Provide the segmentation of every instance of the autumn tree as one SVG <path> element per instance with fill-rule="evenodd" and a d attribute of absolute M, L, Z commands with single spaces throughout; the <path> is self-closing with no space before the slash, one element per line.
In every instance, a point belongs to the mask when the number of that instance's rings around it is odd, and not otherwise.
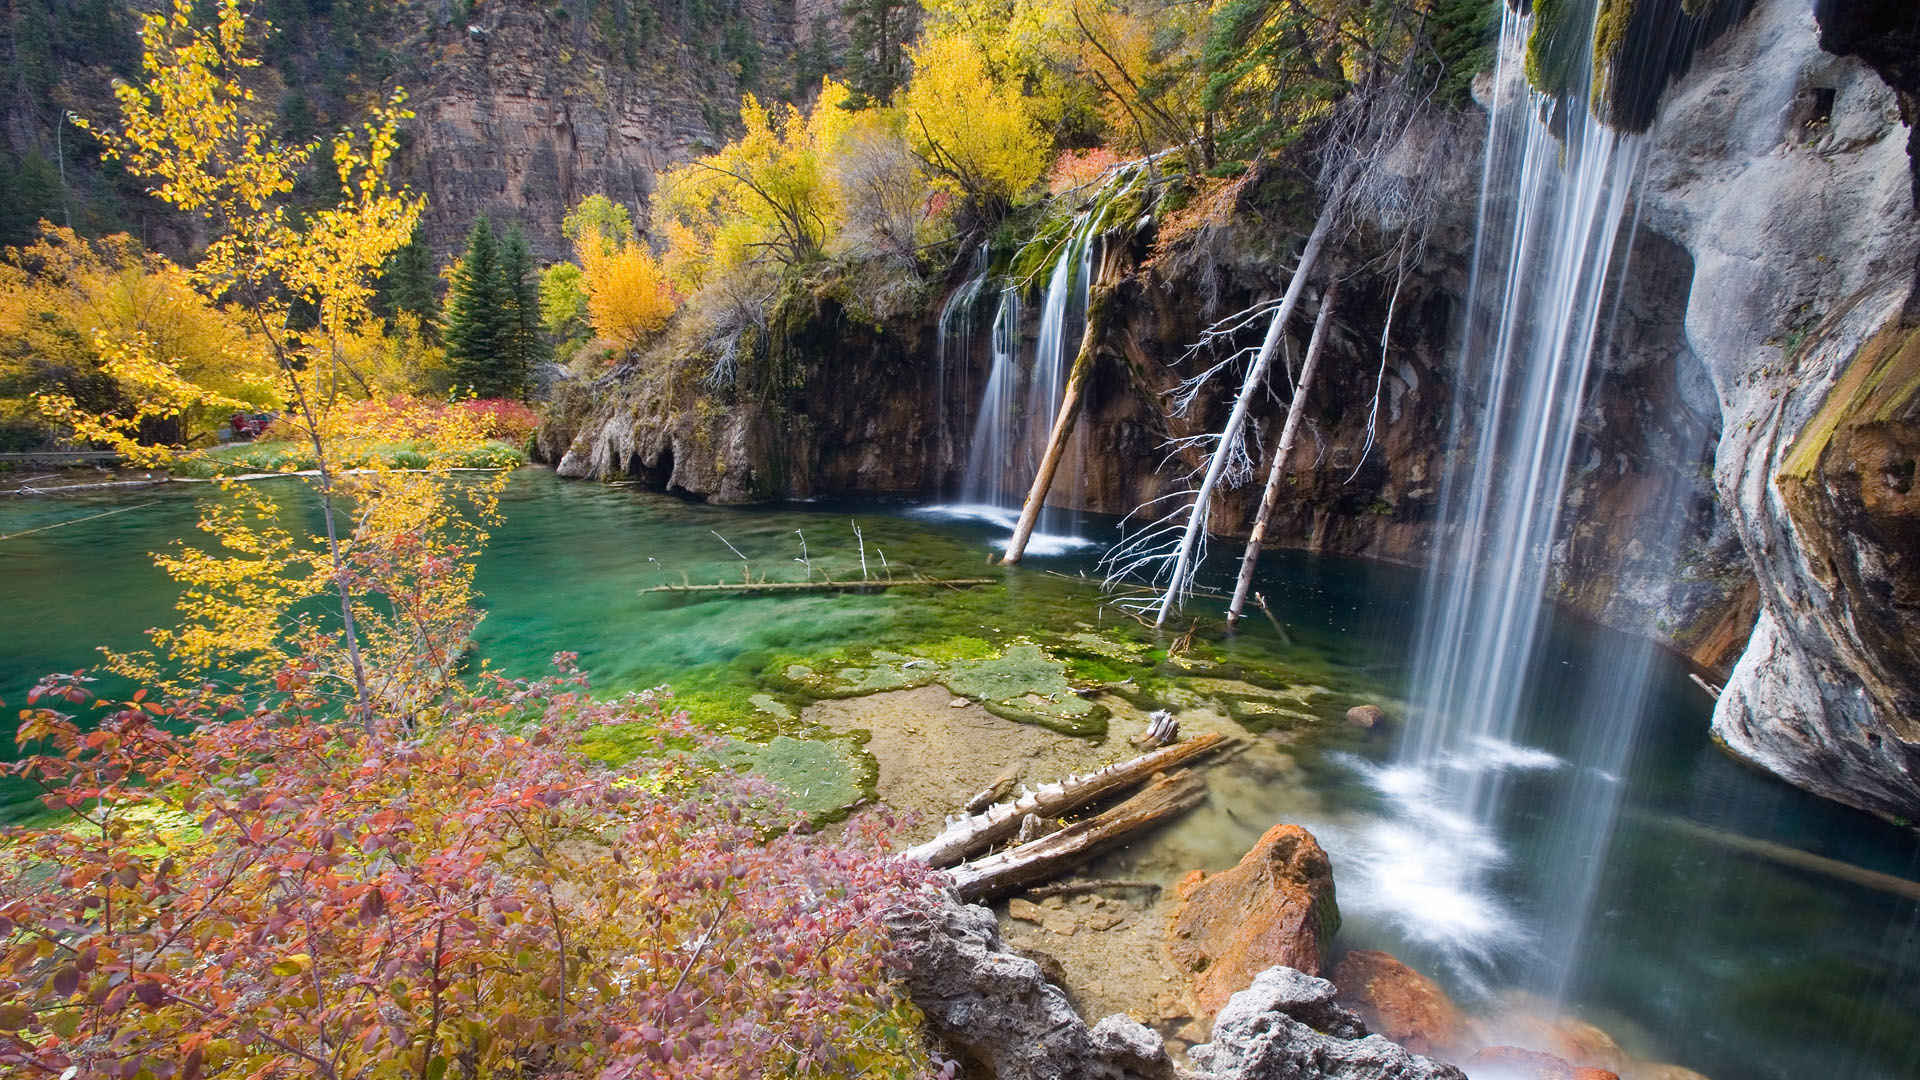
<path fill-rule="evenodd" d="M 839 223 L 840 204 L 831 179 L 831 159 L 847 120 L 848 88 L 829 78 L 808 113 L 785 104 L 764 105 L 750 94 L 743 98 L 740 115 L 744 133 L 721 150 L 671 170 L 662 179 L 652 218 L 663 226 L 669 239 L 669 257 L 683 280 L 696 285 L 712 273 L 761 262 L 796 268 L 818 259 Z"/>
<path fill-rule="evenodd" d="M 393 189 L 386 175 L 404 113 L 400 94 L 370 109 L 366 121 L 323 142 L 283 144 L 249 88 L 257 33 L 239 0 L 218 0 L 204 25 L 195 0 L 175 0 L 168 10 L 142 18 L 142 78 L 116 86 L 121 124 L 97 130 L 106 151 L 164 202 L 204 219 L 212 238 L 189 276 L 201 295 L 233 302 L 272 361 L 287 412 L 280 421 L 308 446 L 322 532 L 318 538 L 286 525 L 278 503 L 255 487 L 234 484 L 204 518 L 212 547 L 183 545 L 161 562 L 183 584 L 179 624 L 155 633 L 159 657 L 121 657 L 123 672 L 156 677 L 163 667 L 185 679 L 257 677 L 300 658 L 363 724 L 373 724 L 378 702 L 410 709 L 444 682 L 465 643 L 457 631 L 472 624 L 470 552 L 484 535 L 498 484 L 455 484 L 448 472 L 463 447 L 478 442 L 477 427 L 456 415 L 420 411 L 405 403 L 361 403 L 375 387 L 354 366 L 350 342 L 379 321 L 371 307 L 376 273 L 415 230 L 420 202 Z M 300 174 L 325 146 L 340 191 L 336 202 L 297 215 L 287 206 Z M 423 449 L 417 470 L 394 469 L 376 448 L 408 443 Z M 179 372 L 148 344 L 135 341 L 129 359 L 178 379 Z M 338 619 L 325 617 L 328 596 Z"/>
<path fill-rule="evenodd" d="M 162 256 L 146 253 L 127 235 L 88 241 L 63 228 L 47 226 L 38 242 L 0 255 L 0 420 L 19 431 L 52 425 L 81 439 L 115 447 L 132 460 L 156 462 L 210 435 L 233 411 L 276 408 L 279 397 L 272 360 L 235 312 L 219 307 L 195 289 L 189 274 Z"/>
<path fill-rule="evenodd" d="M 1013 83 L 992 77 L 980 53 L 958 34 L 929 32 L 912 51 L 913 78 L 898 99 L 908 140 L 936 180 L 990 213 L 1006 206 L 1037 182 L 1046 167 L 1050 143 L 1037 121 L 1028 98 Z"/>

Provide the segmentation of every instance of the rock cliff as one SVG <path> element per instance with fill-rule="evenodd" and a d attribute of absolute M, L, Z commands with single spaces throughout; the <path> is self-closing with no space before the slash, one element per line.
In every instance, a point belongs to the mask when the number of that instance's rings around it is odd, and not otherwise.
<path fill-rule="evenodd" d="M 1915 261 L 1920 246 L 1899 96 L 1868 64 L 1822 51 L 1812 11 L 1791 0 L 1761 0 L 1742 26 L 1710 49 L 1672 92 L 1651 134 L 1644 188 L 1646 224 L 1684 247 L 1693 263 L 1684 316 L 1685 343 L 1706 367 L 1723 414 L 1714 479 L 1757 577 L 1762 605 L 1754 633 L 1715 711 L 1714 730 L 1730 749 L 1806 787 L 1850 804 L 1910 821 L 1920 816 L 1920 664 L 1913 464 L 1920 441 L 1916 422 Z"/>
<path fill-rule="evenodd" d="M 580 3 L 552 5 L 521 0 L 482 0 L 467 21 L 419 19 L 418 66 L 406 76 L 415 118 L 409 126 L 399 171 L 413 189 L 427 196 L 426 234 L 435 252 L 455 253 L 477 214 L 522 224 L 539 258 L 565 257 L 558 224 L 580 198 L 602 193 L 642 216 L 659 171 L 717 147 L 716 133 L 733 120 L 743 90 L 791 87 L 795 21 L 791 0 L 740 0 L 724 5 L 727 30 L 664 26 L 624 53 Z"/>

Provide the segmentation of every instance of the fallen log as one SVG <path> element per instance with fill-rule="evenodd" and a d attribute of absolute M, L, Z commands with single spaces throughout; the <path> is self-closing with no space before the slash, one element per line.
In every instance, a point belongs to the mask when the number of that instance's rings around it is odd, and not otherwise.
<path fill-rule="evenodd" d="M 1018 779 L 1017 770 L 1002 775 L 967 801 L 962 808 L 966 814 L 976 814 L 982 812 L 1012 793 Z"/>
<path fill-rule="evenodd" d="M 936 869 L 953 866 L 1015 836 L 1028 813 L 1052 819 L 1147 781 L 1155 775 L 1217 749 L 1227 742 L 1226 736 L 1213 731 L 1056 783 L 1044 785 L 1037 791 L 1023 791 L 1019 799 L 993 806 L 978 814 L 950 819 L 941 833 L 904 853 Z"/>
<path fill-rule="evenodd" d="M 1164 890 L 1161 883 L 1137 880 L 1094 879 L 1056 883 L 1031 888 L 1024 891 L 1027 898 L 1042 899 L 1049 896 L 1064 896 L 1090 893 L 1128 891 L 1142 891 L 1156 894 Z"/>
<path fill-rule="evenodd" d="M 781 592 L 861 592 L 910 587 L 946 587 L 961 588 L 999 583 L 999 578 L 973 578 L 951 579 L 919 578 L 915 579 L 823 582 L 796 582 L 718 583 L 711 585 L 660 585 L 641 591 L 651 593 L 746 593 L 751 594 Z"/>
<path fill-rule="evenodd" d="M 1016 890 L 1023 885 L 1052 878 L 1131 835 L 1179 815 L 1205 799 L 1206 783 L 1188 770 L 1173 774 L 1157 776 L 1149 785 L 1125 801 L 1099 814 L 1023 845 L 950 869 L 948 873 L 960 898 L 972 902 L 994 898 Z"/>

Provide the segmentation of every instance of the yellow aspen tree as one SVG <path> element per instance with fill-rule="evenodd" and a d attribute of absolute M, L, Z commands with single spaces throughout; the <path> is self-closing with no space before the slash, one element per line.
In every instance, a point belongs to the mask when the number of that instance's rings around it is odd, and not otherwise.
<path fill-rule="evenodd" d="M 580 251 L 589 317 L 597 336 L 629 350 L 665 325 L 677 305 L 677 298 L 658 261 L 644 245 L 632 240 L 610 251 L 586 246 Z"/>
<path fill-rule="evenodd" d="M 1038 181 L 1047 163 L 1049 142 L 1031 110 L 1031 103 L 1013 86 L 992 79 L 980 54 L 958 33 L 930 33 L 912 50 L 913 78 L 899 96 L 898 106 L 907 116 L 906 135 L 933 175 L 950 188 L 982 204 L 1005 204 Z"/>
<path fill-rule="evenodd" d="M 375 274 L 412 235 L 421 201 L 392 187 L 387 172 L 406 113 L 397 91 L 356 129 L 332 137 L 328 148 L 341 194 L 335 205 L 297 216 L 285 201 L 322 143 L 280 143 L 248 83 L 258 63 L 250 38 L 259 33 L 239 0 L 216 0 L 209 25 L 200 23 L 193 0 L 174 0 L 166 10 L 143 17 L 141 78 L 116 86 L 121 124 L 96 130 L 106 151 L 164 202 L 208 221 L 213 238 L 190 274 L 203 294 L 235 304 L 272 357 L 289 411 L 282 421 L 309 446 L 324 535 L 311 540 L 279 522 L 280 507 L 258 490 L 229 485 L 227 504 L 209 510 L 201 523 L 219 545 L 212 552 L 182 551 L 160 560 L 184 585 L 181 626 L 154 636 L 184 677 L 214 671 L 251 676 L 299 660 L 345 689 L 352 711 L 370 729 L 379 715 L 404 717 L 452 666 L 448 653 L 465 647 L 446 636 L 471 625 L 471 557 L 491 518 L 499 483 L 456 485 L 447 464 L 479 436 L 450 411 L 411 405 L 389 409 L 357 400 L 375 388 L 352 363 L 356 340 L 375 320 L 370 308 Z M 369 448 L 396 445 L 416 451 L 422 471 L 406 472 Z M 312 601 L 325 592 L 337 598 L 338 628 L 315 619 Z M 469 502 L 467 515 L 455 514 L 456 493 Z"/>

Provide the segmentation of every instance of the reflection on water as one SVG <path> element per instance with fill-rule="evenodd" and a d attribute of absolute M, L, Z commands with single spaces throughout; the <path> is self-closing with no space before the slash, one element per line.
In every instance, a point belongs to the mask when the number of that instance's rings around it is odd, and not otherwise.
<path fill-rule="evenodd" d="M 1554 850 L 1553 814 L 1584 781 L 1621 784 L 1623 823 L 1599 858 L 1591 929 L 1571 948 L 1571 1004 L 1647 1058 L 1676 1061 L 1720 1080 L 1896 1080 L 1920 1076 L 1920 903 L 1715 837 L 1762 841 L 1911 881 L 1920 878 L 1920 847 L 1912 834 L 1807 795 L 1731 761 L 1706 739 L 1707 702 L 1676 662 L 1655 657 L 1648 726 L 1619 776 L 1586 776 L 1574 766 L 1581 738 L 1580 687 L 1609 673 L 1611 635 L 1563 621 L 1550 628 L 1513 738 L 1472 743 L 1445 762 L 1447 770 L 1498 770 L 1511 793 L 1483 836 L 1424 797 L 1424 779 L 1389 763 L 1389 741 L 1339 723 L 1339 709 L 1309 706 L 1323 722 L 1211 770 L 1209 804 L 1115 862 L 1120 877 L 1133 865 L 1163 876 L 1230 865 L 1274 822 L 1311 827 L 1333 855 L 1346 947 L 1381 947 L 1429 970 L 1446 947 L 1505 924 L 1541 926 L 1540 907 L 1560 902 L 1564 852 Z M 960 635 L 992 642 L 1113 623 L 1078 576 L 1095 551 L 1072 552 L 1010 574 L 1008 588 L 904 595 L 823 595 L 701 600 L 642 593 L 656 584 L 740 579 L 743 552 L 756 576 L 802 578 L 801 541 L 814 572 L 854 580 L 861 574 L 851 523 L 858 516 L 872 572 L 980 575 L 1002 524 L 935 519 L 876 504 L 743 509 L 702 506 L 622 487 L 567 483 L 528 469 L 508 487 L 502 525 L 478 573 L 489 611 L 475 641 L 485 661 L 513 675 L 536 675 L 554 651 L 577 650 L 601 688 L 628 689 L 671 680 L 690 697 L 724 703 L 777 658 L 859 645 L 937 641 Z M 0 503 L 0 535 L 154 498 L 136 511 L 0 544 L 0 698 L 16 709 L 37 673 L 86 665 L 96 644 L 130 647 L 169 613 L 171 593 L 144 554 L 189 533 L 206 489 L 131 497 Z M 1219 647 L 1223 663 L 1284 669 L 1288 679 L 1375 698 L 1399 715 L 1415 575 L 1401 568 L 1291 554 L 1266 559 L 1264 590 L 1289 628 L 1288 647 L 1261 621 Z M 1446 853 L 1453 843 L 1490 843 L 1506 853 L 1489 892 L 1469 896 L 1452 887 Z M 1485 985 L 1448 982 L 1464 1002 L 1522 980 L 1539 953 L 1566 943 L 1533 941 L 1490 957 Z M 1083 519 L 1072 531 L 1100 538 L 1112 523 Z"/>

